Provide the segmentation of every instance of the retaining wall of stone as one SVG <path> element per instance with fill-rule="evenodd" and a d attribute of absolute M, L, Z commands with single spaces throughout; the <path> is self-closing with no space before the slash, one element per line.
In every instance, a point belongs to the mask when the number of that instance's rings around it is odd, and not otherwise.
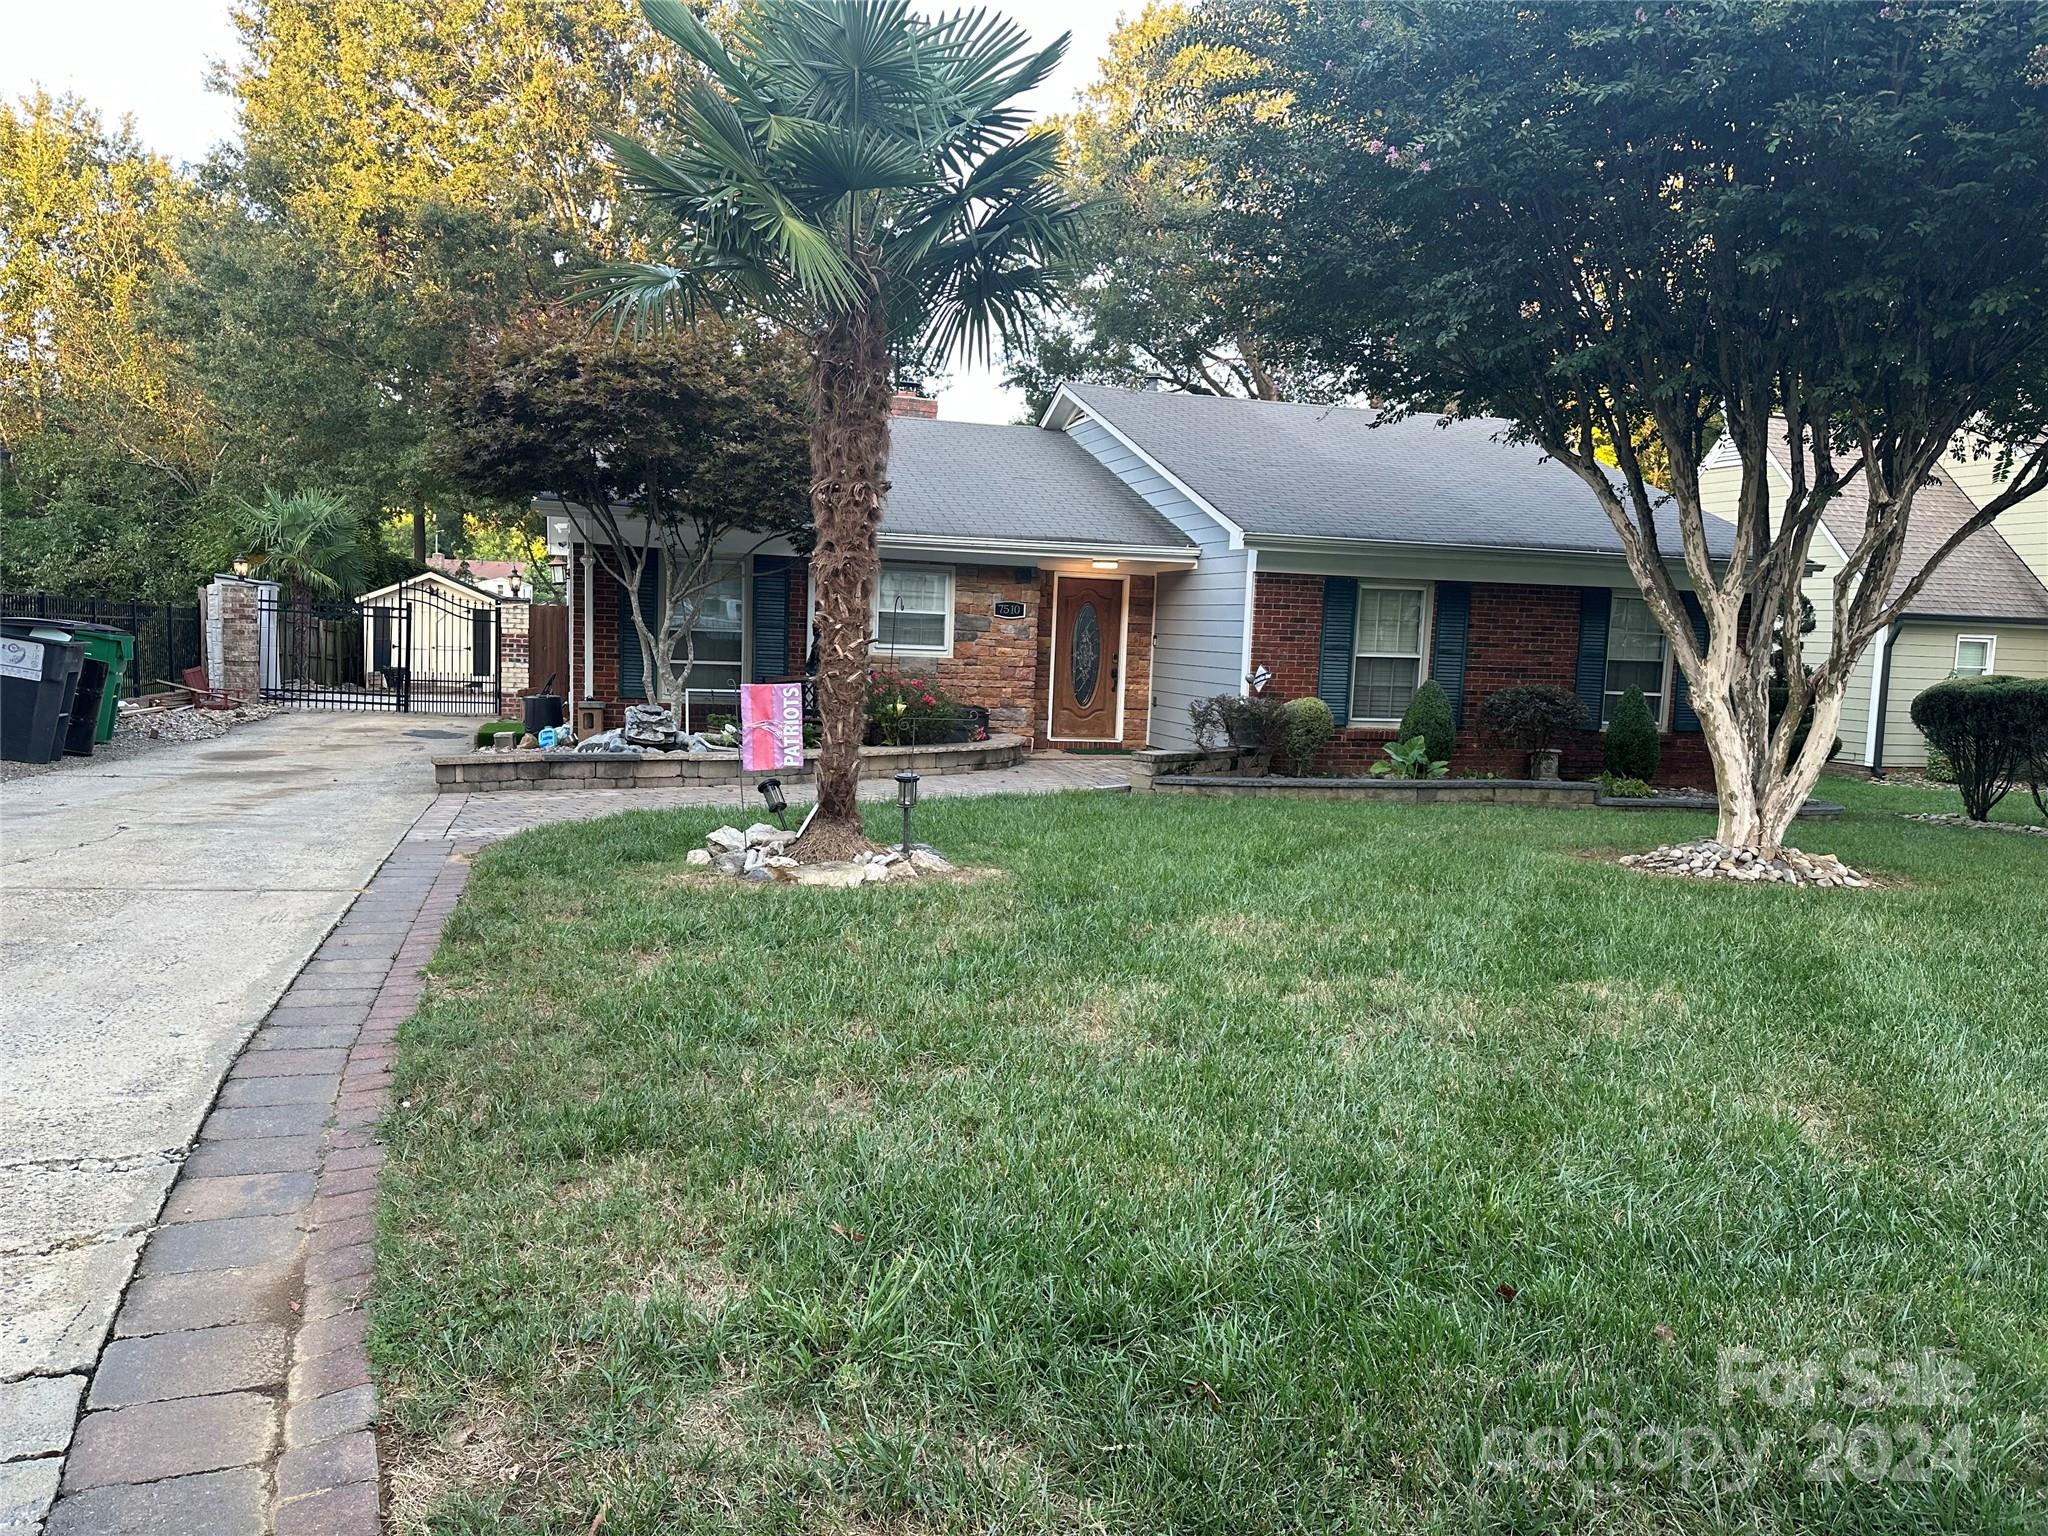
<path fill-rule="evenodd" d="M 437 792 L 478 793 L 573 788 L 676 788 L 686 784 L 735 784 L 740 777 L 737 751 L 650 753 L 641 757 L 607 754 L 533 750 L 529 751 L 477 751 L 433 759 Z M 1011 767 L 1025 758 L 1028 743 L 1019 735 L 993 735 L 987 741 L 911 749 L 881 747 L 861 748 L 860 773 L 863 778 L 888 777 L 907 769 L 926 777 Z M 777 776 L 788 782 L 809 782 L 814 771 L 808 766 L 781 771 Z"/>

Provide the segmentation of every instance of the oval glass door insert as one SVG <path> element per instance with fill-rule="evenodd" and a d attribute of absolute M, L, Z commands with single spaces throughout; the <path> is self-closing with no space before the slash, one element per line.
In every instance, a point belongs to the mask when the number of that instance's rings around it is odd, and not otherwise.
<path fill-rule="evenodd" d="M 1070 649 L 1070 679 L 1075 705 L 1085 708 L 1091 700 L 1097 686 L 1101 648 L 1100 620 L 1093 602 L 1084 602 L 1075 618 Z"/>

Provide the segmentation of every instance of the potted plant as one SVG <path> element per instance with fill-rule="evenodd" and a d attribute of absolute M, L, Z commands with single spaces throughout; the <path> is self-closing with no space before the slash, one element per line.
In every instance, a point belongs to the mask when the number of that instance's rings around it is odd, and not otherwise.
<path fill-rule="evenodd" d="M 1491 739 L 1516 747 L 1529 755 L 1529 775 L 1534 780 L 1557 780 L 1562 742 L 1583 723 L 1584 709 L 1573 691 L 1550 685 L 1521 685 L 1498 690 L 1487 697 L 1478 711 L 1481 727 Z"/>

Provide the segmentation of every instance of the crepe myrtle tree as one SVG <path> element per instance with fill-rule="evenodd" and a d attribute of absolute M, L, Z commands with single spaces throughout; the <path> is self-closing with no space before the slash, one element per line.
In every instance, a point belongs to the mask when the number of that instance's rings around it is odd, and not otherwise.
<path fill-rule="evenodd" d="M 855 792 L 879 521 L 887 493 L 891 378 L 1018 342 L 1054 293 L 1054 271 L 1069 257 L 1074 213 L 1056 182 L 1058 138 L 1031 130 L 1021 96 L 1045 80 L 1064 53 L 1065 37 L 1035 52 L 1015 24 L 982 11 L 921 15 L 904 0 L 798 0 L 741 8 L 723 42 L 675 0 L 644 0 L 647 19 L 691 64 L 678 90 L 671 132 L 658 144 L 608 140 L 649 216 L 644 234 L 662 259 L 608 266 L 594 278 L 615 324 L 643 330 L 708 308 L 740 307 L 790 326 L 808 342 L 813 422 L 809 441 L 821 744 L 817 778 L 821 821 L 843 838 L 859 834 Z"/>
<path fill-rule="evenodd" d="M 1720 842 L 1775 853 L 1828 756 L 1852 668 L 1962 542 L 2048 482 L 2048 41 L 2048 8 L 1989 3 L 1790 5 L 1440 2 L 1429 6 L 1306 0 L 1205 6 L 1205 25 L 1274 61 L 1272 93 L 1217 150 L 1239 248 L 1256 249 L 1285 301 L 1271 306 L 1358 389 L 1420 409 L 1495 416 L 1577 474 L 1605 514 L 1689 684 L 1720 789 Z M 1824 510 L 1840 497 L 1856 509 L 1834 585 L 1829 639 L 1787 674 L 1782 708 L 1771 709 L 1773 643 L 1797 632 L 1800 589 Z M 2010 478 L 1999 495 L 1962 523 L 1926 532 L 1915 504 L 1942 456 L 1957 445 L 1999 457 Z M 1741 462 L 1732 555 L 1710 559 L 1700 468 L 1718 418 Z M 1669 469 L 1656 485 L 1636 445 L 1659 443 Z M 1774 434 L 1787 468 L 1774 485 Z"/>
<path fill-rule="evenodd" d="M 619 584 L 639 645 L 649 699 L 681 708 L 695 662 L 695 619 L 723 561 L 777 539 L 809 539 L 806 370 L 800 346 L 756 323 L 703 316 L 694 324 L 639 340 L 614 339 L 593 328 L 588 313 L 532 312 L 474 340 L 452 365 L 437 389 L 432 451 L 452 482 L 479 496 L 516 503 L 550 491 L 575 508 L 598 567 Z M 650 566 L 655 573 L 650 604 L 643 585 Z"/>

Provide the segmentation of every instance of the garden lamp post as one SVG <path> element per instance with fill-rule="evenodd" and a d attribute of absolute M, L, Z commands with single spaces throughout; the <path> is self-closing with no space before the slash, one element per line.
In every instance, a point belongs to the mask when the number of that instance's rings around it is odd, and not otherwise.
<path fill-rule="evenodd" d="M 779 826 L 787 830 L 786 816 L 787 802 L 780 779 L 771 777 L 763 780 L 757 786 L 757 791 L 763 797 L 767 811 L 774 816 Z"/>
<path fill-rule="evenodd" d="M 907 862 L 911 851 L 911 817 L 918 795 L 919 775 L 913 771 L 906 770 L 895 774 L 898 802 L 902 810 L 903 820 L 902 855 Z"/>
<path fill-rule="evenodd" d="M 250 562 L 247 555 L 236 555 L 231 562 L 232 574 L 239 579 L 245 579 L 248 575 L 250 567 Z"/>

